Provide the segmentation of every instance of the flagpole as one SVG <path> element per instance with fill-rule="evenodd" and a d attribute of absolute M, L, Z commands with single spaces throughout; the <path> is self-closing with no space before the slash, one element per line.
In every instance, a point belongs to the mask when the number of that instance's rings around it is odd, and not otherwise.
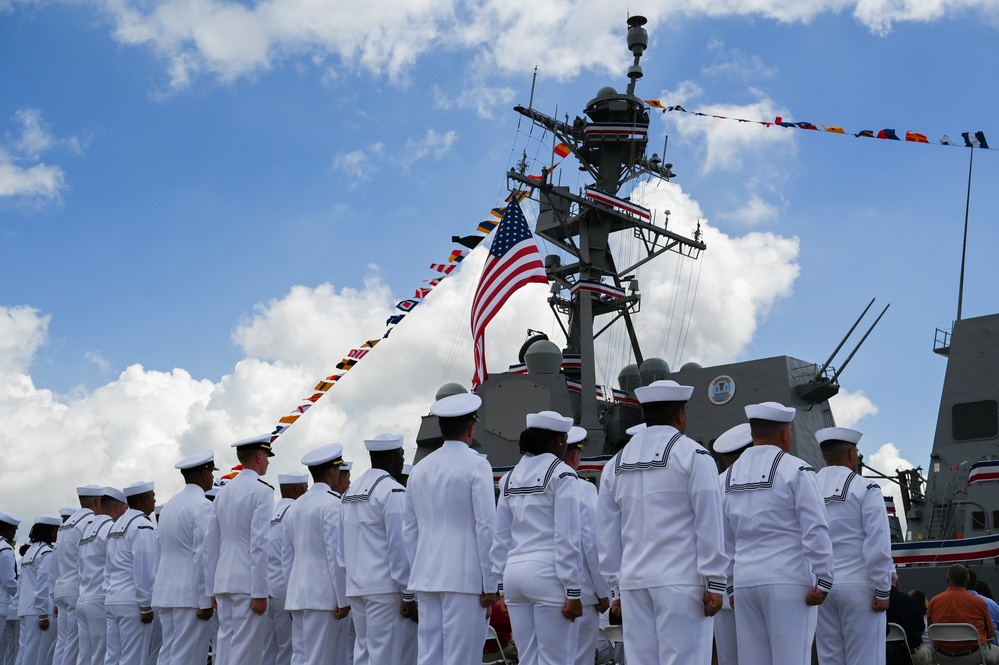
<path fill-rule="evenodd" d="M 969 170 L 966 201 L 966 207 L 964 225 L 964 232 L 962 248 L 962 255 L 959 285 L 959 294 L 957 312 L 957 321 L 961 320 L 962 314 L 963 296 L 967 242 L 971 187 L 974 146 L 970 146 Z"/>

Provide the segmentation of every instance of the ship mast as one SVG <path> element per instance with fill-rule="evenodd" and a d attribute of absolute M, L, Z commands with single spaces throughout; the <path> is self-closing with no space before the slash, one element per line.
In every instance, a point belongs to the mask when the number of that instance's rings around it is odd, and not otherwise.
<path fill-rule="evenodd" d="M 548 169 L 543 169 L 541 183 L 512 169 L 507 177 L 519 185 L 537 188 L 540 193 L 540 212 L 535 233 L 576 259 L 566 266 L 557 254 L 545 258 L 548 277 L 553 286 L 549 303 L 567 339 L 564 353 L 580 355 L 580 369 L 565 369 L 565 374 L 580 381 L 581 393 L 580 425 L 588 429 L 591 442 L 603 444 L 604 436 L 597 393 L 594 348 L 595 338 L 621 318 L 626 326 L 635 362 L 641 365 L 643 357 L 631 316 L 640 310 L 641 293 L 633 271 L 669 250 L 694 259 L 706 248 L 697 231 L 693 239 L 668 231 L 668 211 L 660 223 L 650 214 L 646 216 L 622 211 L 622 207 L 571 193 L 568 188 L 551 185 Z M 570 125 L 530 108 L 516 107 L 517 111 L 554 134 L 556 140 L 566 144 L 579 163 L 581 169 L 592 176 L 596 193 L 617 196 L 623 185 L 640 176 L 653 176 L 669 181 L 674 175 L 671 164 L 663 164 L 658 155 L 645 156 L 648 139 L 649 113 L 643 101 L 634 94 L 636 83 L 643 73 L 639 62 L 648 44 L 645 17 L 635 16 L 628 18 L 627 42 L 635 61 L 629 68 L 627 92 L 620 93 L 610 86 L 602 88 L 585 108 L 586 119 L 577 117 Z M 618 267 L 609 245 L 611 234 L 628 230 L 643 242 L 646 255 L 631 266 Z M 609 297 L 585 285 L 607 284 L 617 291 Z M 596 319 L 608 314 L 613 318 L 594 333 Z"/>

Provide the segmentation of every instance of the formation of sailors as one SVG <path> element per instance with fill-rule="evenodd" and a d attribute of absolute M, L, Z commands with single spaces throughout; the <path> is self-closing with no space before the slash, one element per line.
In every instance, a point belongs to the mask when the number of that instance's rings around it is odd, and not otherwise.
<path fill-rule="evenodd" d="M 36 517 L 19 564 L 12 548 L 19 519 L 0 512 L 0 607 L 7 619 L 0 641 L 0 665 L 202 665 L 211 657 L 214 665 L 468 665 L 481 661 L 490 608 L 503 596 L 521 662 L 530 665 L 593 664 L 601 615 L 611 607 L 622 618 L 626 663 L 709 665 L 714 642 L 720 665 L 794 665 L 810 663 L 814 638 L 821 665 L 885 663 L 885 619 L 892 574 L 887 518 L 879 488 L 858 475 L 858 431 L 830 427 L 816 433 L 828 466 L 818 473 L 790 453 L 794 410 L 772 402 L 746 407 L 747 422 L 726 432 L 713 445 L 729 467 L 719 476 L 711 453 L 684 435 L 691 387 L 661 380 L 636 390 L 646 423 L 604 468 L 599 489 L 575 474 L 586 431 L 551 410 L 528 415 L 520 440 L 521 461 L 494 486 L 491 464 L 471 448 L 480 397 L 454 394 L 432 405 L 445 443 L 414 467 L 404 468 L 403 437 L 385 433 L 364 441 L 372 467 L 352 482 L 341 444 L 323 445 L 301 458 L 307 473 L 278 475 L 280 499 L 264 480 L 272 455 L 270 435 L 233 443 L 242 471 L 219 489 L 214 485 L 215 457 L 209 450 L 176 463 L 186 487 L 167 502 L 153 525 L 154 483 L 141 481 L 122 489 L 86 485 L 77 489 L 81 507 L 66 517 Z"/>

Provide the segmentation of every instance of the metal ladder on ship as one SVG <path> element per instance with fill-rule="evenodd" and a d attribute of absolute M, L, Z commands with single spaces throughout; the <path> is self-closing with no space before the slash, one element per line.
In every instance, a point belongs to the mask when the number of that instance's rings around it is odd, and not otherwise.
<path fill-rule="evenodd" d="M 933 506 L 928 527 L 928 539 L 933 540 L 940 540 L 944 538 L 945 531 L 950 512 L 950 506 L 946 503 L 938 503 Z"/>

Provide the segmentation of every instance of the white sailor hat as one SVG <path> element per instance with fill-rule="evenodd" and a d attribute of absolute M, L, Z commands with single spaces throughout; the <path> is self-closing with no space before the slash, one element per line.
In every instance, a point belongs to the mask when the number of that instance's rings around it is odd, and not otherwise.
<path fill-rule="evenodd" d="M 588 433 L 586 429 L 578 426 L 572 426 L 569 431 L 567 443 L 569 448 L 582 448 L 582 443 L 586 438 Z"/>
<path fill-rule="evenodd" d="M 405 476 L 411 475 L 413 469 L 413 465 L 411 464 L 404 464 L 402 470 L 401 475 L 407 475 Z"/>
<path fill-rule="evenodd" d="M 375 436 L 371 439 L 364 440 L 365 449 L 370 452 L 389 451 L 402 448 L 404 444 L 404 440 L 403 436 L 399 434 L 382 433 Z"/>
<path fill-rule="evenodd" d="M 690 397 L 693 391 L 693 387 L 681 385 L 674 381 L 670 380 L 657 380 L 647 386 L 639 387 L 635 389 L 635 394 L 640 403 L 644 404 L 654 402 L 686 402 Z"/>
<path fill-rule="evenodd" d="M 342 464 L 343 445 L 335 443 L 325 445 L 308 452 L 301 460 L 301 464 L 307 467 L 314 467 L 324 465 L 331 462 L 335 465 Z"/>
<path fill-rule="evenodd" d="M 307 473 L 301 472 L 299 473 L 291 473 L 279 474 L 277 476 L 279 485 L 306 484 L 309 482 L 309 477 Z"/>
<path fill-rule="evenodd" d="M 350 472 L 352 468 L 352 462 L 348 461 L 343 461 L 340 466 L 340 471 L 343 472 Z"/>
<path fill-rule="evenodd" d="M 176 463 L 175 468 L 182 471 L 193 470 L 202 467 L 213 470 L 218 470 L 214 462 L 214 454 L 210 449 L 187 457 Z"/>
<path fill-rule="evenodd" d="M 788 407 L 776 402 L 764 402 L 759 404 L 747 405 L 744 409 L 747 418 L 751 420 L 756 419 L 785 423 L 793 421 L 796 413 L 795 409 Z"/>
<path fill-rule="evenodd" d="M 131 497 L 154 491 L 154 481 L 144 482 L 139 481 L 123 488 L 123 494 L 127 497 Z"/>
<path fill-rule="evenodd" d="M 437 401 L 431 406 L 430 415 L 446 418 L 455 418 L 468 415 L 475 412 L 480 408 L 482 401 L 480 397 L 474 394 L 466 393 L 460 393 L 445 397 Z"/>
<path fill-rule="evenodd" d="M 59 515 L 64 518 L 67 518 L 71 516 L 75 513 L 77 509 L 69 507 L 59 508 Z"/>
<path fill-rule="evenodd" d="M 127 503 L 127 498 L 124 493 L 120 490 L 116 488 L 112 487 L 103 487 L 102 490 L 102 496 L 107 496 L 112 498 L 123 503 Z"/>
<path fill-rule="evenodd" d="M 852 429 L 839 427 L 827 427 L 819 430 L 815 432 L 815 437 L 820 446 L 827 442 L 840 441 L 853 444 L 858 444 L 862 436 L 862 433 Z"/>
<path fill-rule="evenodd" d="M 222 486 L 214 485 L 210 489 L 205 492 L 205 497 L 210 500 L 214 500 Z"/>
<path fill-rule="evenodd" d="M 0 512 L 0 522 L 13 526 L 17 526 L 21 523 L 21 519 L 9 513 L 4 512 Z"/>
<path fill-rule="evenodd" d="M 62 519 L 59 517 L 48 515 L 42 515 L 34 518 L 33 524 L 38 524 L 50 526 L 61 526 L 63 523 Z"/>
<path fill-rule="evenodd" d="M 640 423 L 631 427 L 626 430 L 626 434 L 631 437 L 632 437 L 646 428 L 646 423 Z"/>
<path fill-rule="evenodd" d="M 728 454 L 733 453 L 752 444 L 752 439 L 750 425 L 747 423 L 742 423 L 727 430 L 716 439 L 713 445 L 714 452 L 721 454 Z"/>
<path fill-rule="evenodd" d="M 526 424 L 527 428 L 534 428 L 552 431 L 559 433 L 568 433 L 573 425 L 573 419 L 565 417 L 554 411 L 543 411 L 538 413 L 529 413 L 526 417 Z"/>
<path fill-rule="evenodd" d="M 272 435 L 268 433 L 241 440 L 230 445 L 234 448 L 251 450 L 256 449 L 266 452 L 270 456 L 274 456 L 271 446 L 272 439 Z"/>
<path fill-rule="evenodd" d="M 103 495 L 103 487 L 96 485 L 88 485 L 76 488 L 77 497 L 99 497 Z"/>

